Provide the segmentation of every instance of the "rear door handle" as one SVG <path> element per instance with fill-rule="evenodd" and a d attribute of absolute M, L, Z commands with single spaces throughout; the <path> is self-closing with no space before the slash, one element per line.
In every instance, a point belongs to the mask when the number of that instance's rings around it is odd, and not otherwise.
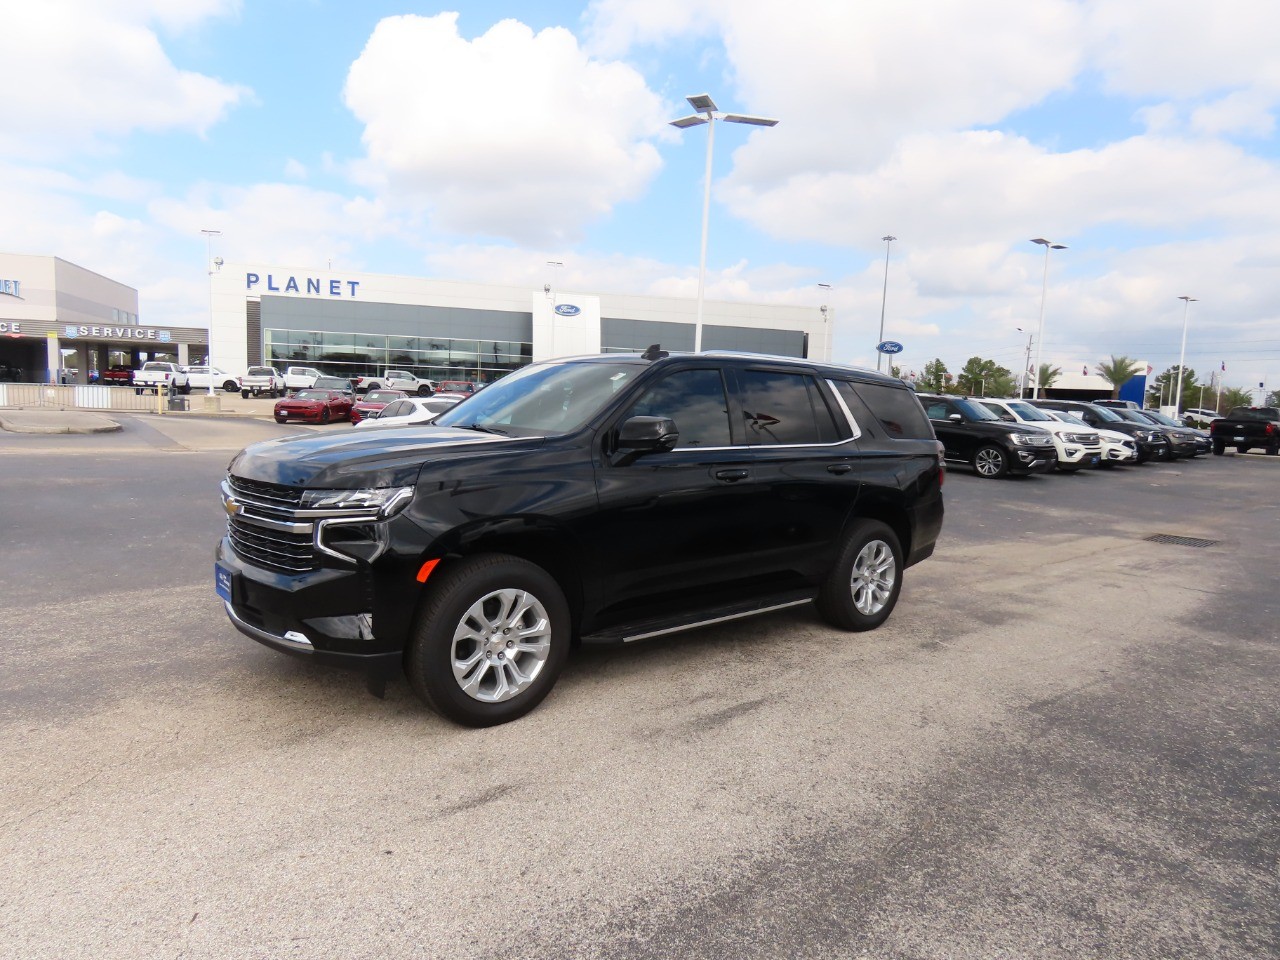
<path fill-rule="evenodd" d="M 715 477 L 720 480 L 727 482 L 735 482 L 749 478 L 749 471 L 745 469 L 723 469 L 715 472 Z"/>
<path fill-rule="evenodd" d="M 841 463 L 839 464 L 832 464 L 827 467 L 827 472 L 837 475 L 841 475 L 849 473 L 852 469 L 852 465 Z"/>

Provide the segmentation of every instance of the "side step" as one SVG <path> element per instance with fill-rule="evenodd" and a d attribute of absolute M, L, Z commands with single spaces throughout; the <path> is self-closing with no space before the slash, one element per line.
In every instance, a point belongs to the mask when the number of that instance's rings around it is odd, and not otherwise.
<path fill-rule="evenodd" d="M 669 634 L 762 614 L 808 603 L 816 597 L 816 592 L 805 590 L 772 595 L 700 610 L 691 613 L 628 623 L 581 637 L 582 644 L 602 645 L 636 642 Z"/>

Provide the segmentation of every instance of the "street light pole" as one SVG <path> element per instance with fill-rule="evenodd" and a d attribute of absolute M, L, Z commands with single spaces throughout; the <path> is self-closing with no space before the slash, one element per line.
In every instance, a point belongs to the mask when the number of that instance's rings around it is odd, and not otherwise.
<path fill-rule="evenodd" d="M 827 362 L 830 362 L 832 358 L 832 327 L 828 304 L 824 303 L 820 307 L 824 325 L 824 355 L 822 359 Z M 833 290 L 833 286 L 828 283 L 819 283 L 817 286 L 829 294 Z"/>
<path fill-rule="evenodd" d="M 1190 302 L 1196 302 L 1197 298 L 1186 296 L 1177 297 L 1184 301 L 1184 320 L 1177 384 L 1177 391 L 1173 401 L 1175 408 L 1175 417 L 1181 408 L 1182 398 L 1183 373 L 1185 361 L 1185 351 L 1188 325 L 1189 307 Z"/>
<path fill-rule="evenodd" d="M 1022 373 L 1019 378 L 1019 398 L 1024 398 L 1026 383 L 1031 362 L 1031 349 L 1034 338 L 1034 334 L 1028 333 L 1028 342 L 1026 347 L 1025 356 Z M 1021 333 L 1027 332 L 1019 327 L 1015 329 Z"/>
<path fill-rule="evenodd" d="M 881 371 L 881 361 L 883 355 L 878 348 L 884 339 L 885 311 L 887 296 L 887 282 L 889 263 L 889 256 L 891 243 L 898 238 L 891 235 L 887 235 L 881 238 L 886 244 L 886 252 L 884 278 L 882 293 L 882 308 L 880 322 L 879 338 L 877 342 L 877 371 Z"/>
<path fill-rule="evenodd" d="M 213 396 L 215 392 L 214 385 L 214 364 L 212 343 L 214 338 L 213 296 L 212 279 L 214 268 L 212 253 L 212 237 L 222 235 L 220 230 L 203 229 L 199 231 L 206 236 L 207 255 L 206 262 L 209 303 L 209 310 L 208 355 L 206 359 L 208 368 L 208 395 Z"/>
<path fill-rule="evenodd" d="M 709 225 L 709 213 L 715 124 L 716 120 L 760 126 L 773 127 L 779 120 L 749 115 L 720 113 L 710 94 L 700 94 L 685 98 L 697 113 L 671 121 L 670 125 L 682 129 L 706 123 L 709 127 L 705 168 L 699 274 L 696 309 L 694 352 L 700 352 L 702 347 L 703 312 Z"/>
<path fill-rule="evenodd" d="M 1040 311 L 1038 332 L 1036 338 L 1036 362 L 1033 372 L 1033 386 L 1032 399 L 1039 399 L 1040 373 L 1042 361 L 1045 302 L 1047 294 L 1047 274 L 1050 249 L 1068 249 L 1065 245 L 1059 244 L 1043 238 L 1035 238 L 1031 242 L 1044 246 L 1045 250 L 1044 268 L 1042 284 L 1042 299 Z"/>

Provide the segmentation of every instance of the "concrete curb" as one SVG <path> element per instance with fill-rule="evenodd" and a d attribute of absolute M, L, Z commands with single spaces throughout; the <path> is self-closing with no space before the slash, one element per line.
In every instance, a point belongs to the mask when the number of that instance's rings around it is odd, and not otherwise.
<path fill-rule="evenodd" d="M 0 413 L 0 428 L 11 433 L 56 435 L 61 434 L 93 434 L 117 432 L 122 429 L 118 422 L 97 414 L 79 413 L 69 416 L 56 412 L 7 411 Z"/>

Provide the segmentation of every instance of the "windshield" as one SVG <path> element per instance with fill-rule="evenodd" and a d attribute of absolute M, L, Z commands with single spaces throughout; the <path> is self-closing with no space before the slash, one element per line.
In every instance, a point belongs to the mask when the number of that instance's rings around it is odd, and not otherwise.
<path fill-rule="evenodd" d="M 1113 410 L 1108 408 L 1094 405 L 1090 408 L 1099 419 L 1105 422 L 1120 422 L 1125 420 Z"/>
<path fill-rule="evenodd" d="M 1156 411 L 1142 411 L 1147 417 L 1162 425 L 1173 426 L 1177 427 L 1182 425 L 1165 415 Z"/>
<path fill-rule="evenodd" d="M 315 390 L 304 390 L 297 391 L 295 398 L 301 400 L 325 400 L 329 399 L 329 395 L 327 391 Z"/>
<path fill-rule="evenodd" d="M 1051 421 L 1054 419 L 1047 415 L 1042 411 L 1024 402 L 1009 402 L 1007 405 L 1009 409 L 1015 412 L 1022 420 L 1030 422 L 1038 422 Z"/>
<path fill-rule="evenodd" d="M 389 403 L 394 400 L 405 396 L 404 392 L 396 391 L 379 391 L 376 390 L 367 392 L 363 402 L 370 403 Z"/>
<path fill-rule="evenodd" d="M 275 372 L 273 368 L 257 367 L 250 367 L 247 372 L 246 376 L 272 376 Z"/>
<path fill-rule="evenodd" d="M 167 370 L 169 365 L 165 362 L 148 362 L 144 364 L 142 369 L 147 370 Z"/>
<path fill-rule="evenodd" d="M 506 435 L 523 436 L 568 433 L 584 425 L 616 394 L 643 372 L 649 365 L 639 362 L 569 361 L 530 365 L 473 394 L 435 420 L 435 425 L 486 430 Z"/>
<path fill-rule="evenodd" d="M 1137 411 L 1126 409 L 1117 409 L 1113 411 L 1119 415 L 1121 419 L 1148 427 L 1152 425 L 1152 421 L 1147 418 Z"/>
<path fill-rule="evenodd" d="M 1086 422 L 1075 413 L 1067 411 L 1053 411 L 1054 415 L 1061 421 L 1078 425 L 1089 426 Z"/>
<path fill-rule="evenodd" d="M 980 403 L 965 399 L 956 399 L 952 401 L 958 409 L 963 411 L 966 416 L 973 420 L 984 421 L 998 421 L 999 417 Z"/>

